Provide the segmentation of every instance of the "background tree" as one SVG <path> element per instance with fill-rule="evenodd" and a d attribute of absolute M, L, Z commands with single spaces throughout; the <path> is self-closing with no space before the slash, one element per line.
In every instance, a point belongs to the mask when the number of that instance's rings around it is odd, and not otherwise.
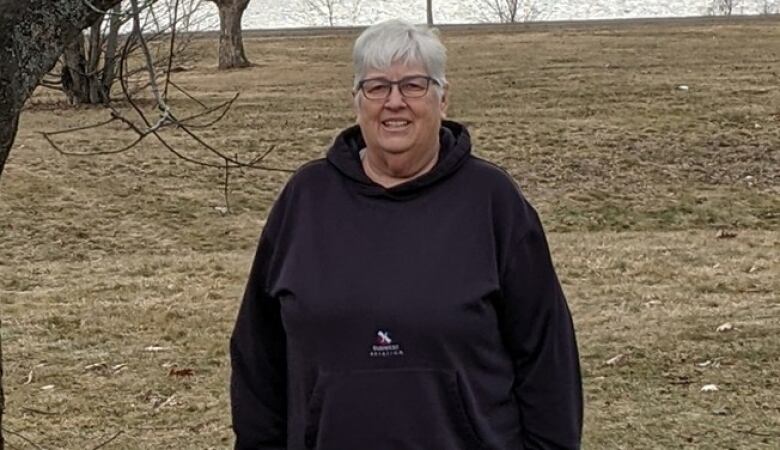
<path fill-rule="evenodd" d="M 489 21 L 497 21 L 500 23 L 518 23 L 538 20 L 542 14 L 541 5 L 536 0 L 480 0 L 483 7 L 482 13 L 483 17 Z"/>
<path fill-rule="evenodd" d="M 119 70 L 116 63 L 122 52 L 133 54 L 138 50 L 139 41 L 134 40 L 123 46 L 124 38 L 120 38 L 120 30 L 128 30 L 132 16 L 122 12 L 129 9 L 117 3 L 114 9 L 98 18 L 96 22 L 66 45 L 57 73 L 41 81 L 46 87 L 63 90 L 71 104 L 96 104 L 108 102 Z M 147 3 L 148 7 L 144 11 L 143 30 L 148 44 L 155 49 L 154 63 L 157 68 L 169 65 L 169 54 L 180 60 L 192 36 L 188 34 L 186 39 L 176 38 L 176 49 L 172 52 L 165 51 L 169 44 L 167 36 L 175 29 L 181 33 L 199 24 L 198 10 L 202 4 L 201 0 L 154 0 Z M 145 68 L 135 68 L 129 76 Z"/>
<path fill-rule="evenodd" d="M 778 2 L 775 0 L 763 0 L 761 7 L 761 13 L 765 15 L 776 14 L 778 11 Z"/>
<path fill-rule="evenodd" d="M 363 4 L 362 0 L 299 0 L 297 8 L 304 22 L 308 23 L 315 26 L 324 24 L 331 27 L 339 25 L 351 25 L 358 21 L 359 17 L 361 16 Z"/>
<path fill-rule="evenodd" d="M 712 3 L 709 9 L 709 14 L 712 15 L 731 16 L 736 6 L 738 6 L 741 0 L 712 0 Z"/>
<path fill-rule="evenodd" d="M 427 0 L 426 3 L 426 12 L 427 22 L 428 26 L 433 26 L 434 23 L 433 18 L 433 11 L 432 0 Z"/>
<path fill-rule="evenodd" d="M 242 27 L 241 23 L 243 15 L 249 3 L 249 0 L 210 0 L 217 6 L 219 13 L 220 30 L 219 39 L 218 68 L 222 70 L 227 69 L 248 67 L 252 65 L 245 55 L 242 34 Z"/>

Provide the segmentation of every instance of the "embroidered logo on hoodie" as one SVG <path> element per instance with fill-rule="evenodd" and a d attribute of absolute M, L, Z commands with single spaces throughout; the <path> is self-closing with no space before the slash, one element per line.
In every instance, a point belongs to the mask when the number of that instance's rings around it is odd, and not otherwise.
<path fill-rule="evenodd" d="M 375 341 L 368 356 L 372 357 L 404 356 L 404 353 L 400 344 L 394 343 L 389 330 L 377 330 Z"/>

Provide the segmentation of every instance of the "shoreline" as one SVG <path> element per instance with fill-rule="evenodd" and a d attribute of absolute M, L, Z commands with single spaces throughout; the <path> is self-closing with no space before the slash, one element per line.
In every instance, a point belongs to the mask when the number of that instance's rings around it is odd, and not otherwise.
<path fill-rule="evenodd" d="M 715 16 L 659 17 L 573 20 L 559 21 L 535 21 L 511 24 L 491 23 L 453 23 L 433 25 L 442 32 L 483 32 L 487 29 L 494 31 L 514 32 L 545 31 L 553 29 L 587 29 L 616 28 L 642 26 L 718 25 L 774 22 L 780 22 L 780 14 L 774 14 L 762 15 Z M 367 25 L 357 26 L 309 27 L 274 28 L 264 29 L 255 28 L 243 30 L 243 38 L 304 37 L 336 36 L 357 34 L 364 29 Z M 190 31 L 194 38 L 215 39 L 219 37 L 219 30 Z"/>

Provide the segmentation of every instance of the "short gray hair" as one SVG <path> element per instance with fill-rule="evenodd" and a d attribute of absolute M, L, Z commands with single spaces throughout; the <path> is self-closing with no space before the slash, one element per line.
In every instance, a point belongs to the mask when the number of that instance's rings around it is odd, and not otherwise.
<path fill-rule="evenodd" d="M 405 21 L 397 19 L 392 19 L 369 27 L 361 33 L 355 42 L 353 51 L 354 81 L 353 89 L 357 89 L 358 83 L 370 69 L 381 70 L 389 68 L 393 63 L 400 62 L 404 64 L 420 63 L 426 70 L 428 75 L 438 82 L 437 90 L 441 96 L 442 87 L 446 85 L 445 69 L 446 63 L 446 49 L 439 39 L 437 30 L 423 26 L 417 26 Z"/>

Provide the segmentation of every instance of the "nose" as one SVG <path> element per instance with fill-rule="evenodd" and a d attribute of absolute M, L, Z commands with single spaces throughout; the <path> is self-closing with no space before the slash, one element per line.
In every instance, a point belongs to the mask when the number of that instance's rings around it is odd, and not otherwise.
<path fill-rule="evenodd" d="M 398 85 L 391 85 L 391 91 L 385 101 L 385 107 L 392 109 L 396 109 L 401 108 L 405 106 L 405 102 L 402 94 Z"/>

